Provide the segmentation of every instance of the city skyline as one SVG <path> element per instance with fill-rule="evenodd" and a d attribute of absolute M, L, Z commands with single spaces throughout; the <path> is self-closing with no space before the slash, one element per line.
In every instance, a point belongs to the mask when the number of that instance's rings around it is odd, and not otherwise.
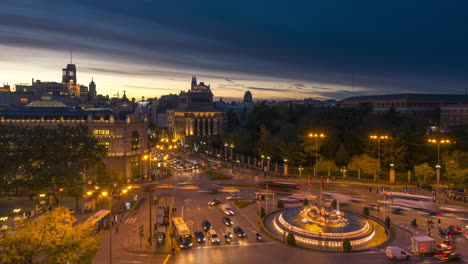
<path fill-rule="evenodd" d="M 113 1 L 62 3 L 58 1 L 5 1 L 0 4 L 0 69 L 0 82 L 9 84 L 28 83 L 33 79 L 45 81 L 60 81 L 61 70 L 70 60 L 70 50 L 73 49 L 73 62 L 77 67 L 77 82 L 87 86 L 93 77 L 99 93 L 112 96 L 125 90 L 129 97 L 155 97 L 188 89 L 192 74 L 211 86 L 217 98 L 242 98 L 245 91 L 250 90 L 255 99 L 299 99 L 311 97 L 321 99 L 342 99 L 350 96 L 403 93 L 441 93 L 464 94 L 468 85 L 466 76 L 468 53 L 464 48 L 468 43 L 464 19 L 468 3 L 450 4 L 431 2 L 384 5 L 377 3 L 343 3 L 338 7 L 327 4 L 302 3 L 284 6 L 277 3 L 249 3 L 237 2 L 232 4 L 179 1 L 167 3 L 132 3 Z"/>

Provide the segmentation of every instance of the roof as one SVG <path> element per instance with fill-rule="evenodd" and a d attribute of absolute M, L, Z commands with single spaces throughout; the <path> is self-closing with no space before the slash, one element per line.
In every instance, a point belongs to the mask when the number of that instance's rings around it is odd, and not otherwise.
<path fill-rule="evenodd" d="M 427 241 L 434 241 L 436 240 L 431 237 L 427 236 L 419 236 L 417 237 L 413 237 L 413 240 L 420 242 Z"/>
<path fill-rule="evenodd" d="M 44 97 L 39 100 L 34 101 L 28 104 L 27 107 L 38 107 L 57 108 L 67 108 L 67 106 L 59 101 L 53 100 L 49 97 Z"/>
<path fill-rule="evenodd" d="M 342 102 L 345 101 L 373 100 L 397 99 L 414 100 L 468 100 L 468 95 L 452 94 L 391 94 L 389 95 L 382 95 L 360 96 L 355 96 L 346 98 L 340 101 Z"/>

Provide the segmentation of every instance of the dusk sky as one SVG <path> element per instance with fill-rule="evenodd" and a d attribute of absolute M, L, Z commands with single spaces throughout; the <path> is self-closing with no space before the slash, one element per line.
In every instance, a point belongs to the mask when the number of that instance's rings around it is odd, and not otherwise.
<path fill-rule="evenodd" d="M 99 93 L 113 95 L 126 91 L 129 97 L 156 97 L 189 89 L 191 76 L 196 75 L 198 80 L 210 84 L 215 96 L 229 99 L 240 98 L 249 89 L 255 99 L 329 98 L 340 99 L 355 95 L 370 95 L 396 93 L 439 93 L 464 94 L 468 84 L 468 1 L 285 1 L 263 0 L 250 1 L 138 0 L 132 1 L 84 0 L 78 1 L 0 0 L 0 84 L 30 83 L 32 78 L 44 81 L 61 81 L 61 71 L 70 61 L 70 49 L 73 49 L 73 62 L 77 67 L 77 80 L 87 86 L 93 77 Z"/>

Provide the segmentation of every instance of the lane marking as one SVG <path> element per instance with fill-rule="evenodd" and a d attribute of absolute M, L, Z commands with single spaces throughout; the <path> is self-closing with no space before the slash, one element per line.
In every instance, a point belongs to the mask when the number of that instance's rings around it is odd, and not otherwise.
<path fill-rule="evenodd" d="M 164 264 L 166 264 L 171 256 L 171 254 L 168 254 L 163 263 Z"/>

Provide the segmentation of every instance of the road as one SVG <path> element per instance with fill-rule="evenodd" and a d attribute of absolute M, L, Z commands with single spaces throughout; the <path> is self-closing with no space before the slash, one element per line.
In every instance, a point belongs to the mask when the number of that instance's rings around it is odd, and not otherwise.
<path fill-rule="evenodd" d="M 371 251 L 346 254 L 342 253 L 330 253 L 313 251 L 290 247 L 264 236 L 264 242 L 256 242 L 255 235 L 258 230 L 257 205 L 250 205 L 241 209 L 233 206 L 236 215 L 231 217 L 235 226 L 239 225 L 248 234 L 246 238 L 236 238 L 232 244 L 226 245 L 222 235 L 232 231 L 232 227 L 228 227 L 221 221 L 223 213 L 217 206 L 211 207 L 207 203 L 214 198 L 219 198 L 224 203 L 233 204 L 225 199 L 228 194 L 221 193 L 214 195 L 199 191 L 215 187 L 219 187 L 216 181 L 211 181 L 200 171 L 176 173 L 165 182 L 174 186 L 171 190 L 161 192 L 161 202 L 171 204 L 177 209 L 174 214 L 178 216 L 182 216 L 193 234 L 196 230 L 202 230 L 201 220 L 208 219 L 221 238 L 221 245 L 213 245 L 208 241 L 201 245 L 194 239 L 193 248 L 188 250 L 178 250 L 175 255 L 162 253 L 148 252 L 137 252 L 126 250 L 130 245 L 139 246 L 138 227 L 143 225 L 146 240 L 148 230 L 149 214 L 149 199 L 137 210 L 130 213 L 121 225 L 118 233 L 114 231 L 112 235 L 112 263 L 281 263 L 298 263 L 310 260 L 316 263 L 393 263 L 385 257 L 384 249 L 376 249 Z M 395 227 L 395 239 L 390 245 L 397 245 L 408 250 L 410 245 L 409 239 L 412 233 L 424 235 L 427 228 L 410 229 L 409 222 L 417 217 L 423 224 L 428 217 L 421 214 L 417 211 L 411 211 L 404 215 L 392 215 L 392 222 L 404 228 Z M 326 184 L 328 189 L 346 194 L 351 190 L 352 194 L 362 197 L 365 201 L 361 203 L 353 203 L 347 205 L 347 209 L 359 211 L 367 204 L 373 204 L 382 199 L 373 192 L 368 192 L 367 188 L 344 184 Z M 93 262 L 97 264 L 109 263 L 109 231 L 105 231 L 102 238 L 102 246 Z M 464 226 L 464 222 L 451 215 L 442 219 L 443 228 L 453 224 Z M 253 199 L 256 188 L 240 187 L 240 198 Z M 234 171 L 235 183 L 250 183 L 253 177 Z M 184 190 L 177 188 L 179 183 L 189 181 L 200 188 L 197 190 Z M 468 242 L 463 238 L 458 238 L 457 248 L 468 248 Z M 416 263 L 425 259 L 414 255 L 410 261 L 401 261 L 398 263 Z M 319 183 L 313 183 L 312 194 L 318 195 Z M 268 208 L 276 206 L 277 199 L 282 196 L 276 196 L 275 201 L 269 200 Z M 146 197 L 149 193 L 141 191 L 140 197 Z M 468 218 L 463 215 L 458 215 L 459 218 Z M 442 240 L 436 235 L 436 240 Z M 370 212 L 376 216 L 375 211 Z M 170 243 L 165 246 L 170 248 Z M 153 207 L 153 216 L 155 211 Z"/>

